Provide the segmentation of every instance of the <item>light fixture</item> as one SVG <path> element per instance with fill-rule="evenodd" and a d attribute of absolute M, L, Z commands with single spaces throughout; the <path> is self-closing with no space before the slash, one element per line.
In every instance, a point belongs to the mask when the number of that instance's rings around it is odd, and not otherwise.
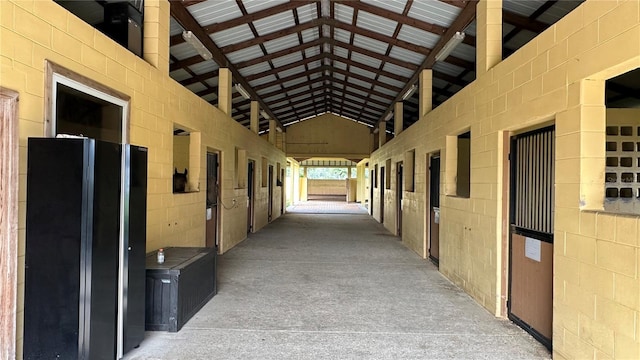
<path fill-rule="evenodd" d="M 415 91 L 417 90 L 417 86 L 414 84 L 408 89 L 402 97 L 402 99 L 403 101 L 412 96 Z"/>
<path fill-rule="evenodd" d="M 452 37 L 435 56 L 435 61 L 442 61 L 448 57 L 455 47 L 463 41 L 465 37 L 465 32 L 456 32 Z"/>
<path fill-rule="evenodd" d="M 244 98 L 248 100 L 251 98 L 250 94 L 244 89 L 240 83 L 236 84 L 235 87 L 236 89 L 243 97 Z"/>
<path fill-rule="evenodd" d="M 269 115 L 267 114 L 265 110 L 261 110 L 260 114 L 261 114 L 263 118 L 268 120 L 269 119 L 270 119 Z"/>
<path fill-rule="evenodd" d="M 193 47 L 200 55 L 200 56 L 206 60 L 212 59 L 213 55 L 191 31 L 183 31 L 182 35 L 183 39 Z"/>

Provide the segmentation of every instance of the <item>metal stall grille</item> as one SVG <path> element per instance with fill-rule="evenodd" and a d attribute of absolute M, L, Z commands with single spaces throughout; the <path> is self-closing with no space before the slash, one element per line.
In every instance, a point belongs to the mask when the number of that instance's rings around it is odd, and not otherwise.
<path fill-rule="evenodd" d="M 536 232 L 549 234 L 553 234 L 554 202 L 554 178 L 555 128 L 546 128 L 539 131 L 519 136 L 514 138 L 515 159 L 514 174 L 515 179 L 513 212 L 512 217 L 513 225 L 517 228 Z"/>

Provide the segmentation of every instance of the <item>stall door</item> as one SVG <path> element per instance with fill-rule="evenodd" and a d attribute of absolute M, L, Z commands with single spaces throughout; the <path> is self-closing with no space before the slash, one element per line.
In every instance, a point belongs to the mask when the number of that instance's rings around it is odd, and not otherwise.
<path fill-rule="evenodd" d="M 218 192 L 219 188 L 219 170 L 218 155 L 217 153 L 207 152 L 207 198 L 206 221 L 206 247 L 217 247 L 218 245 L 217 233 L 218 207 L 218 202 L 219 196 Z"/>
<path fill-rule="evenodd" d="M 402 208 L 403 186 L 403 162 L 398 162 L 396 168 L 397 172 L 396 173 L 396 235 L 401 236 L 402 234 Z"/>
<path fill-rule="evenodd" d="M 373 216 L 374 214 L 373 205 L 374 191 L 375 179 L 376 173 L 375 175 L 375 170 L 371 170 L 370 173 L 370 191 L 368 203 L 370 215 Z"/>
<path fill-rule="evenodd" d="M 510 274 L 508 312 L 509 318 L 530 333 L 551 350 L 553 303 L 553 234 L 555 129 L 551 127 L 533 132 L 513 137 L 511 145 L 511 190 L 510 233 Z"/>
<path fill-rule="evenodd" d="M 440 155 L 436 155 L 430 158 L 430 176 L 429 209 L 429 217 L 430 221 L 429 234 L 429 257 L 437 266 L 439 263 L 439 226 L 440 210 L 439 206 L 440 194 Z"/>
<path fill-rule="evenodd" d="M 269 164 L 268 171 L 268 221 L 270 222 L 273 218 L 273 166 Z"/>
<path fill-rule="evenodd" d="M 248 182 L 247 193 L 248 197 L 247 216 L 247 234 L 251 233 L 253 230 L 254 206 L 255 180 L 255 161 L 251 160 L 248 163 L 248 176 L 247 180 Z"/>
<path fill-rule="evenodd" d="M 380 195 L 380 223 L 384 223 L 384 205 L 385 177 L 385 167 L 380 167 L 380 179 L 379 183 Z"/>

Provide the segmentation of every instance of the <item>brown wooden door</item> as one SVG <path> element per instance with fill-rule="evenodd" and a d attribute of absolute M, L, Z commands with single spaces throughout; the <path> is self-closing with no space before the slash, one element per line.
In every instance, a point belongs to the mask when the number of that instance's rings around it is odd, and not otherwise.
<path fill-rule="evenodd" d="M 403 187 L 403 162 L 398 162 L 396 166 L 396 232 L 397 236 L 402 236 L 402 209 Z"/>
<path fill-rule="evenodd" d="M 510 273 L 508 311 L 509 318 L 531 334 L 551 350 L 553 307 L 553 233 L 555 129 L 551 127 L 513 137 L 511 147 L 511 183 L 510 230 Z"/>
<path fill-rule="evenodd" d="M 385 167 L 380 167 L 380 175 L 379 173 L 380 179 L 379 183 L 380 197 L 380 205 L 379 203 L 380 209 L 380 223 L 384 223 L 384 204 L 385 198 L 384 200 L 385 184 Z"/>
<path fill-rule="evenodd" d="M 429 257 L 437 266 L 439 263 L 439 214 L 440 184 L 440 156 L 431 156 L 429 170 L 430 168 L 429 209 L 430 224 L 429 237 Z"/>
<path fill-rule="evenodd" d="M 247 212 L 247 234 L 251 233 L 253 230 L 254 206 L 255 188 L 255 161 L 251 160 L 248 163 L 248 175 L 247 179 L 248 183 L 247 188 L 248 203 Z"/>

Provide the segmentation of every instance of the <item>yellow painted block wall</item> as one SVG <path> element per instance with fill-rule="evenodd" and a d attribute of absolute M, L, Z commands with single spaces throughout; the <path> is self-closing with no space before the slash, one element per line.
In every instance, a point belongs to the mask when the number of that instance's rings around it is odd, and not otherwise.
<path fill-rule="evenodd" d="M 17 91 L 19 95 L 20 176 L 19 191 L 19 229 L 18 326 L 17 330 L 19 359 L 22 351 L 26 196 L 27 138 L 44 136 L 46 62 L 50 61 L 131 97 L 130 124 L 130 143 L 149 148 L 147 251 L 168 246 L 204 246 L 205 220 L 205 191 L 183 194 L 172 194 L 173 154 L 173 127 L 174 121 L 199 133 L 199 169 L 194 169 L 193 174 L 199 174 L 197 183 L 205 185 L 206 150 L 216 150 L 221 153 L 222 189 L 222 201 L 227 206 L 221 210 L 220 237 L 222 253 L 246 238 L 246 189 L 235 189 L 233 184 L 235 147 L 240 144 L 246 149 L 249 158 L 259 159 L 265 157 L 275 167 L 278 162 L 285 164 L 285 153 L 268 143 L 183 87 L 168 76 L 166 65 L 160 70 L 134 55 L 52 1 L 0 0 L 0 86 Z M 267 223 L 266 216 L 267 198 L 266 189 L 258 188 L 256 203 L 256 231 Z M 165 32 L 169 27 L 169 3 L 150 1 Z M 274 187 L 274 218 L 280 215 L 281 187 Z M 168 50 L 159 49 L 158 54 L 166 54 Z"/>
<path fill-rule="evenodd" d="M 310 119 L 288 126 L 286 136 L 286 145 L 287 155 L 293 157 L 334 157 L 360 160 L 369 156 L 370 151 L 369 146 L 369 128 L 353 121 L 333 114 L 324 114 L 314 118 Z"/>
<path fill-rule="evenodd" d="M 427 251 L 427 165 L 427 155 L 436 151 L 442 154 L 440 240 L 440 271 L 492 313 L 502 316 L 507 295 L 501 274 L 507 265 L 503 260 L 503 235 L 507 227 L 503 221 L 504 159 L 503 138 L 505 134 L 520 132 L 556 123 L 556 199 L 555 210 L 553 354 L 555 358 L 605 358 L 640 359 L 639 226 L 638 216 L 619 215 L 602 212 L 604 189 L 604 80 L 640 67 L 640 10 L 638 1 L 610 1 L 588 0 L 572 12 L 372 154 L 371 165 L 384 166 L 389 158 L 392 164 L 402 160 L 405 151 L 416 149 L 416 193 L 405 193 L 409 202 L 416 201 L 416 206 L 403 207 L 403 243 L 423 256 Z M 471 129 L 471 195 L 468 199 L 447 195 L 455 177 L 449 172 L 456 159 L 447 158 L 447 137 L 458 135 Z M 395 230 L 395 210 L 392 204 L 396 185 L 392 176 L 392 189 L 386 191 L 384 225 L 390 232 Z M 373 201 L 374 213 L 379 220 L 379 189 L 375 188 Z"/>

